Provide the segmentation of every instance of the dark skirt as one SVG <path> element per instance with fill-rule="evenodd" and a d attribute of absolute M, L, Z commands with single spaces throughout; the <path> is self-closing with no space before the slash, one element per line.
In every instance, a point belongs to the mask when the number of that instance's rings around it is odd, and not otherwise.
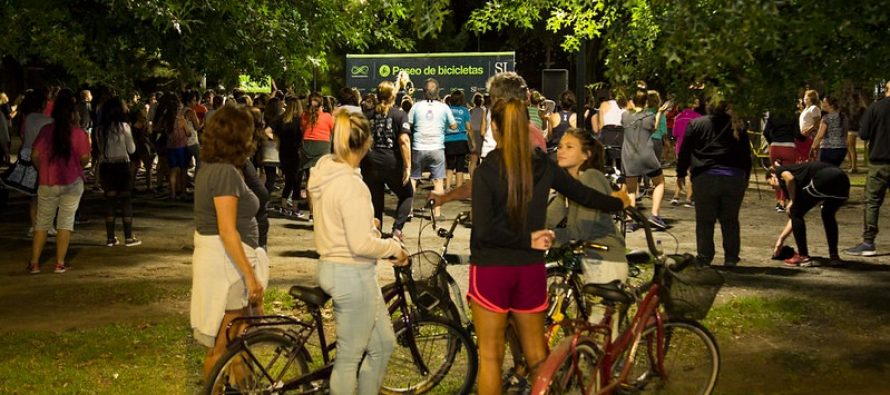
<path fill-rule="evenodd" d="M 132 187 L 132 181 L 130 175 L 130 164 L 127 162 L 115 162 L 113 163 L 101 163 L 99 173 L 101 185 L 104 191 L 129 192 Z"/>
<path fill-rule="evenodd" d="M 302 170 L 307 170 L 314 166 L 318 160 L 323 156 L 331 153 L 331 142 L 325 141 L 305 140 L 302 146 L 301 151 L 302 164 L 301 167 Z"/>

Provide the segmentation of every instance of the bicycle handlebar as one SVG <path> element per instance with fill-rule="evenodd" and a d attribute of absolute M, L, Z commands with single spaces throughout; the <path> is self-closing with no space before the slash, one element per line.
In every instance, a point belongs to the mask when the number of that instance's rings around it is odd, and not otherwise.
<path fill-rule="evenodd" d="M 655 257 L 661 256 L 661 251 L 659 251 L 656 245 L 651 227 L 647 219 L 634 207 L 630 206 L 625 208 L 625 213 L 632 219 L 643 227 L 646 237 L 647 245 L 651 254 Z"/>

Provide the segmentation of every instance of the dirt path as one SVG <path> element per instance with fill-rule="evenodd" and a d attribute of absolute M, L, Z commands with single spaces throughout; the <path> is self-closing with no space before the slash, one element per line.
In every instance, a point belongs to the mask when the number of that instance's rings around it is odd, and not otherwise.
<path fill-rule="evenodd" d="M 728 281 L 707 324 L 718 335 L 724 364 L 718 393 L 728 394 L 817 393 L 890 394 L 882 380 L 890 374 L 890 305 L 885 300 L 890 288 L 890 255 L 852 260 L 841 268 L 793 269 L 769 259 L 771 246 L 786 217 L 773 211 L 772 193 L 763 186 L 762 200 L 754 188 L 748 191 L 742 211 L 742 265 L 724 272 Z M 16 197 L 0 218 L 0 318 L 0 332 L 37 330 L 55 331 L 179 315 L 187 322 L 193 224 L 190 204 L 164 202 L 146 198 L 136 199 L 136 232 L 145 242 L 140 247 L 104 247 L 104 225 L 101 221 L 102 197 L 89 192 L 83 205 L 85 216 L 93 221 L 79 227 L 73 238 L 69 261 L 74 269 L 63 275 L 52 274 L 50 243 L 43 258 L 43 275 L 29 276 L 23 271 L 30 252 L 30 239 L 26 237 L 26 200 Z M 273 217 L 269 240 L 273 286 L 286 287 L 292 284 L 313 282 L 315 254 L 310 224 Z M 694 253 L 694 209 L 669 206 L 666 200 L 662 215 L 673 227 L 670 234 L 659 233 L 663 249 Z M 858 243 L 861 230 L 861 204 L 850 203 L 839 212 L 841 249 Z M 818 214 L 808 216 L 811 253 L 819 257 L 828 255 Z M 890 208 L 884 209 L 879 248 L 890 245 Z M 460 229 L 451 251 L 466 255 L 469 230 Z M 418 219 L 405 228 L 410 251 L 416 250 Z M 451 204 L 444 212 L 450 218 L 469 207 L 465 202 Z M 630 247 L 643 247 L 642 231 L 627 236 Z M 439 241 L 428 232 L 423 247 L 438 247 Z M 466 282 L 464 267 L 454 269 L 463 286 Z M 861 189 L 854 189 L 852 202 L 861 201 Z M 381 277 L 389 277 L 389 268 L 380 267 Z M 718 230 L 718 266 L 722 260 Z"/>

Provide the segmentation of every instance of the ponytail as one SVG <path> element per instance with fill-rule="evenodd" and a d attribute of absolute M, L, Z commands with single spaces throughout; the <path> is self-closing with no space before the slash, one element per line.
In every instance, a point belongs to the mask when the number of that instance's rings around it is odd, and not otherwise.
<path fill-rule="evenodd" d="M 318 118 L 318 114 L 322 107 L 324 102 L 324 100 L 321 95 L 317 91 L 310 94 L 308 101 L 308 111 L 309 127 L 314 128 L 317 122 Z"/>
<path fill-rule="evenodd" d="M 395 88 L 392 82 L 388 81 L 382 81 L 377 88 L 377 97 L 378 103 L 375 110 L 377 114 L 384 116 L 388 114 L 389 110 L 393 107 L 395 100 Z"/>
<path fill-rule="evenodd" d="M 525 104 L 515 98 L 508 101 L 501 100 L 497 101 L 492 108 L 492 120 L 496 125 L 499 132 L 497 147 L 501 149 L 508 187 L 507 192 L 507 209 L 508 219 L 512 227 L 519 229 L 524 228 L 527 217 L 528 205 L 532 199 L 533 179 L 532 151 L 530 146 L 529 133 L 529 120 Z"/>
<path fill-rule="evenodd" d="M 342 111 L 337 114 L 335 119 L 333 131 L 333 149 L 336 160 L 345 162 L 350 153 L 359 153 L 364 149 L 371 138 L 370 127 L 369 123 L 363 115 L 356 113 L 351 113 L 346 111 Z"/>

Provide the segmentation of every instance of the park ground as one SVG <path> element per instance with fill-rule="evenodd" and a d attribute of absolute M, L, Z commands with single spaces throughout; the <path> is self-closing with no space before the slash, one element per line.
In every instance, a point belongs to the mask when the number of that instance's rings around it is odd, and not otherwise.
<path fill-rule="evenodd" d="M 52 274 L 52 241 L 47 245 L 41 275 L 28 275 L 24 269 L 30 253 L 25 199 L 15 196 L 0 218 L 0 394 L 129 394 L 133 393 L 192 394 L 199 388 L 199 372 L 204 350 L 189 336 L 189 305 L 193 224 L 190 203 L 159 201 L 145 195 L 135 199 L 136 231 L 144 243 L 137 247 L 105 247 L 101 194 L 91 190 L 84 195 L 83 214 L 90 221 L 77 227 L 68 257 L 73 269 L 63 274 Z M 890 254 L 867 258 L 844 257 L 849 260 L 840 267 L 790 268 L 770 259 L 771 245 L 787 217 L 774 212 L 772 194 L 763 183 L 751 183 L 742 210 L 742 262 L 740 267 L 721 269 L 727 281 L 705 323 L 717 335 L 723 363 L 716 394 L 889 394 L 886 378 L 890 376 L 890 305 L 885 301 L 890 287 Z M 273 217 L 269 240 L 272 278 L 266 301 L 268 309 L 285 312 L 291 304 L 285 291 L 293 284 L 314 284 L 315 257 L 311 223 Z M 672 226 L 670 233 L 658 233 L 663 249 L 695 252 L 693 209 L 667 205 L 662 214 Z M 860 173 L 850 201 L 839 213 L 841 249 L 860 242 L 863 192 Z M 808 225 L 812 255 L 828 256 L 818 213 L 810 213 Z M 884 208 L 878 251 L 890 251 L 889 208 Z M 466 255 L 470 230 L 460 227 L 451 251 Z M 405 228 L 410 252 L 417 250 L 418 218 Z M 445 216 L 451 218 L 470 207 L 468 202 L 456 202 L 445 207 Z M 629 247 L 644 248 L 642 231 L 628 235 Z M 426 231 L 421 243 L 426 249 L 440 244 L 431 231 Z M 392 276 L 390 270 L 381 264 L 381 282 Z M 456 269 L 464 287 L 466 270 Z"/>

